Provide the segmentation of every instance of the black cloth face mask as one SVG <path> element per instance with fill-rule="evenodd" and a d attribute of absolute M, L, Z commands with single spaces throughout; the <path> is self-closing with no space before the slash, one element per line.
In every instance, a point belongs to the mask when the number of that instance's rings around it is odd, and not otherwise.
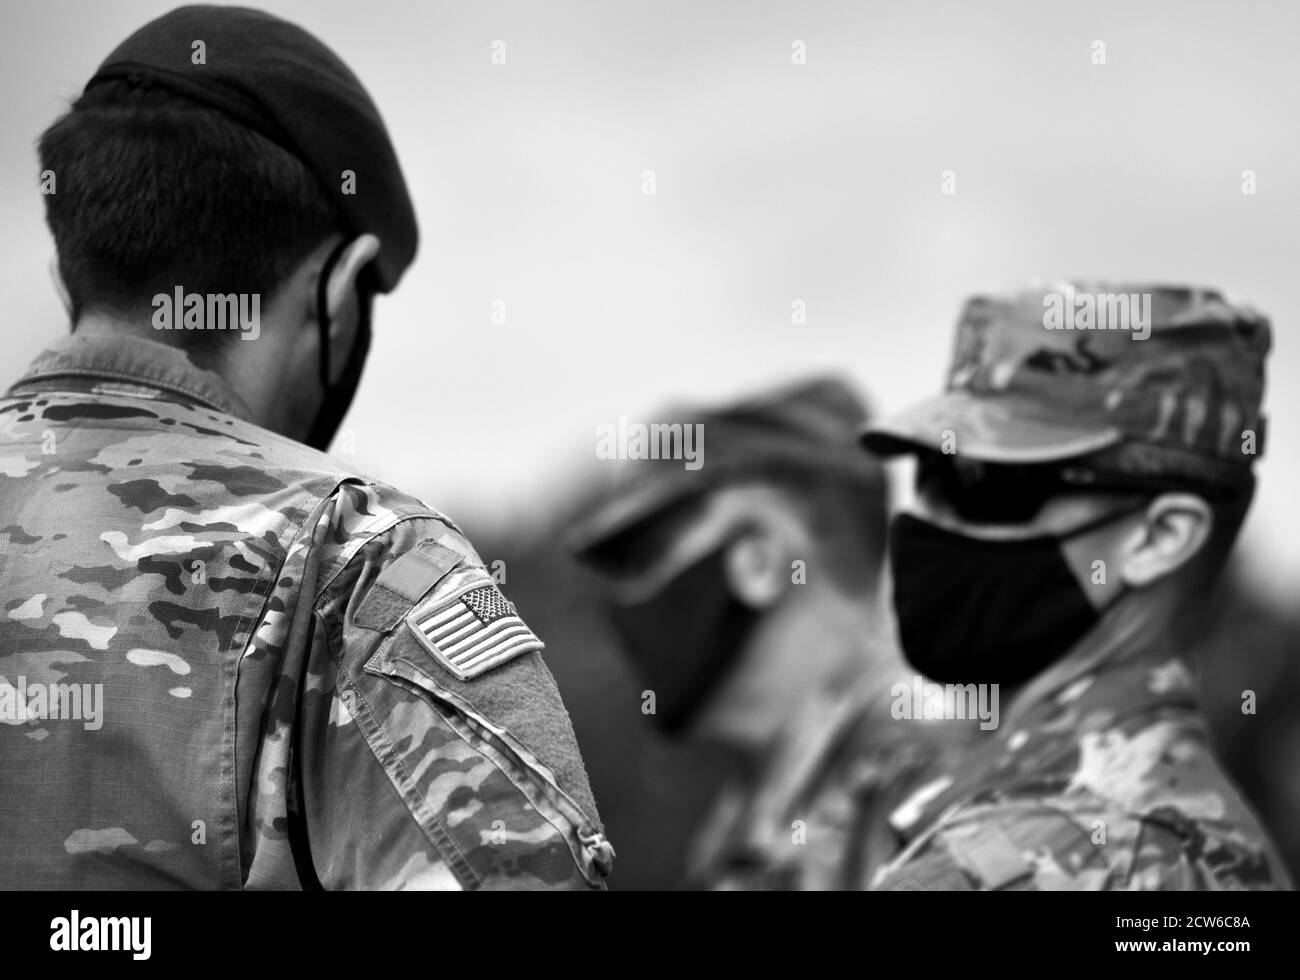
<path fill-rule="evenodd" d="M 1143 504 L 1102 516 L 1062 535 L 1043 535 L 1017 540 L 985 540 L 950 531 L 909 514 L 898 514 L 890 525 L 889 548 L 894 587 L 894 603 L 904 655 L 914 669 L 940 683 L 994 683 L 1012 687 L 1032 678 L 1063 656 L 1097 624 L 1102 612 L 1089 601 L 1063 554 L 1060 544 L 1120 519 L 1147 505 Z M 1111 603 L 1118 601 L 1128 590 L 1125 584 Z"/>
<path fill-rule="evenodd" d="M 616 604 L 612 611 L 613 623 L 640 678 L 655 695 L 654 722 L 666 734 L 678 733 L 694 720 L 703 706 L 736 664 L 758 618 L 758 612 L 735 598 L 728 586 L 725 565 L 728 542 L 710 552 L 662 586 L 654 596 L 634 604 Z"/>
<path fill-rule="evenodd" d="M 322 452 L 327 451 L 355 396 L 371 343 L 371 311 L 373 295 L 371 290 L 358 286 L 358 307 L 359 315 L 358 332 L 338 383 L 330 384 L 328 285 L 329 278 L 335 265 L 350 242 L 345 240 L 333 250 L 323 265 L 317 283 L 317 305 L 320 341 L 320 381 L 323 393 L 322 402 L 305 441 L 309 446 Z"/>

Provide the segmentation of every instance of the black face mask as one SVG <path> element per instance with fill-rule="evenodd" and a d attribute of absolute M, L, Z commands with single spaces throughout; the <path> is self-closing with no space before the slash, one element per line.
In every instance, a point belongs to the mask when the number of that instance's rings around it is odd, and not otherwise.
<path fill-rule="evenodd" d="M 1117 520 L 1144 507 L 1146 503 L 1101 517 L 1061 536 L 1044 535 L 1020 540 L 982 540 L 947 530 L 908 514 L 897 515 L 891 524 L 889 546 L 894 586 L 894 602 L 905 659 L 920 673 L 939 683 L 995 683 L 1012 687 L 1031 678 L 1064 656 L 1098 621 L 1102 612 L 1092 606 L 1061 551 L 1061 543 Z M 1125 585 L 1111 604 L 1128 591 Z"/>
<path fill-rule="evenodd" d="M 371 316 L 372 292 L 364 287 L 358 287 L 358 307 L 359 315 L 358 332 L 343 371 L 337 383 L 330 383 L 328 281 L 334 266 L 350 242 L 344 241 L 337 246 L 326 260 L 319 275 L 317 289 L 317 306 L 320 337 L 320 381 L 323 392 L 323 401 L 305 441 L 311 447 L 324 452 L 328 449 L 352 402 L 359 384 L 371 341 Z"/>
<path fill-rule="evenodd" d="M 724 566 L 726 543 L 671 579 L 654 596 L 635 604 L 615 605 L 612 614 L 614 625 L 637 672 L 655 696 L 655 724 L 666 733 L 676 733 L 688 725 L 735 664 L 757 620 L 758 613 L 735 598 L 728 587 Z"/>

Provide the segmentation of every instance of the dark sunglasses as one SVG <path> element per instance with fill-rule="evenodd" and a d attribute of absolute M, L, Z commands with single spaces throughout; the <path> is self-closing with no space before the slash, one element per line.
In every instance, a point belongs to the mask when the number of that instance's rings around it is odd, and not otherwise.
<path fill-rule="evenodd" d="M 1016 465 L 983 463 L 945 454 L 927 453 L 919 457 L 916 484 L 918 491 L 938 494 L 967 522 L 993 524 L 1020 524 L 1033 520 L 1051 498 L 1064 494 L 1086 492 L 1125 495 L 1150 495 L 1188 489 L 1187 484 L 1156 478 L 1113 473 L 1075 464 Z"/>

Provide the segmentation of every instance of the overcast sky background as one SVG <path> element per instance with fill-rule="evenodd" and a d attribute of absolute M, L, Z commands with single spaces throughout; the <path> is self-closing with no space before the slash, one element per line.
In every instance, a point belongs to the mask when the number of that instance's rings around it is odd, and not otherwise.
<path fill-rule="evenodd" d="M 648 422 L 664 400 L 725 398 L 794 374 L 833 369 L 860 383 L 878 409 L 895 410 L 939 387 L 961 298 L 970 291 L 1058 274 L 1214 284 L 1270 313 L 1276 329 L 1268 398 L 1271 440 L 1248 533 L 1255 579 L 1279 599 L 1293 597 L 1299 584 L 1300 352 L 1295 323 L 1300 172 L 1298 119 L 1300 6 L 1293 3 L 1017 4 L 658 2 L 317 2 L 262 3 L 334 46 L 368 86 L 391 128 L 421 220 L 421 253 L 398 292 L 380 302 L 369 369 L 345 429 L 355 433 L 357 465 L 434 503 L 469 527 L 538 516 L 576 482 L 599 476 L 595 428 L 622 415 Z M 3 2 L 0 41 L 3 135 L 0 151 L 0 292 L 6 303 L 0 386 L 67 327 L 46 273 L 53 246 L 43 223 L 33 143 L 117 42 L 172 2 Z M 1258 194 L 1241 194 L 1242 170 L 1257 171 Z M 942 171 L 956 171 L 957 195 L 940 195 Z M 790 324 L 792 301 L 807 303 L 808 324 Z M 1106 41 L 1107 64 L 1091 64 L 1092 41 Z M 793 41 L 806 42 L 807 64 L 791 65 Z M 495 40 L 505 41 L 506 65 L 490 63 Z M 654 170 L 658 193 L 642 194 L 644 170 Z M 491 323 L 493 302 L 505 303 L 506 324 Z"/>

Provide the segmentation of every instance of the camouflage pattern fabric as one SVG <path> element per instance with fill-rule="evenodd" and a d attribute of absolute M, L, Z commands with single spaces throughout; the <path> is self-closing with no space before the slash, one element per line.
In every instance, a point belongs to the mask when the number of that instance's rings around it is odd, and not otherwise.
<path fill-rule="evenodd" d="M 435 509 L 241 419 L 242 408 L 216 375 L 196 369 L 181 352 L 152 341 L 72 337 L 43 354 L 0 404 L 0 888 L 290 888 L 319 884 L 328 889 L 600 888 L 612 861 L 563 704 L 533 641 L 485 673 L 462 680 L 417 638 L 413 621 L 461 591 L 495 585 L 458 527 Z"/>
<path fill-rule="evenodd" d="M 1264 451 L 1266 420 L 1261 411 L 1267 357 L 1273 343 L 1270 320 L 1252 307 L 1230 302 L 1218 291 L 1200 287 L 1067 280 L 969 298 L 959 319 L 945 393 L 869 426 L 863 440 L 873 452 L 886 455 L 931 448 L 986 462 L 1022 465 L 1058 461 L 1138 445 L 1158 452 L 1120 455 L 1120 471 L 1143 476 L 1151 471 L 1150 458 L 1160 458 L 1163 473 L 1232 486 Z M 1131 316 L 1076 317 L 1074 307 L 1104 311 L 1119 303 Z M 1049 329 L 1052 300 L 1068 305 L 1067 325 Z M 1141 310 L 1146 333 L 1115 327 L 1120 320 L 1136 321 Z M 949 432 L 957 441 L 947 446 Z"/>
<path fill-rule="evenodd" d="M 725 787 L 692 845 L 687 875 L 695 887 L 716 890 L 865 890 L 876 868 L 896 853 L 902 842 L 887 818 L 913 790 L 948 770 L 972 736 L 973 724 L 934 721 L 912 722 L 892 719 L 880 680 L 865 674 L 817 693 L 797 712 L 757 781 L 751 787 L 738 784 Z"/>
<path fill-rule="evenodd" d="M 872 886 L 880 890 L 1267 890 L 1291 888 L 1288 876 L 1254 815 L 1214 759 L 1207 725 L 1196 707 L 1191 674 L 1177 656 L 1145 650 L 1087 671 L 1004 719 L 1001 727 L 948 777 L 922 788 L 891 819 L 908 842 L 904 850 L 877 873 Z"/>

